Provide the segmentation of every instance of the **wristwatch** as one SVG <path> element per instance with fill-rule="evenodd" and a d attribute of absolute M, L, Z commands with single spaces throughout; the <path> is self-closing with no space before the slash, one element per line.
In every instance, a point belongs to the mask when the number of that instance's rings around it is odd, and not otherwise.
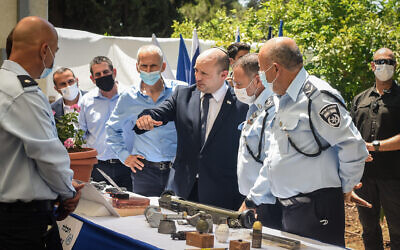
<path fill-rule="evenodd" d="M 372 144 L 374 147 L 375 151 L 379 151 L 380 145 L 380 141 L 376 140 L 375 139 L 372 143 Z"/>
<path fill-rule="evenodd" d="M 253 209 L 258 207 L 251 199 L 245 198 L 245 204 L 247 208 L 249 208 Z"/>

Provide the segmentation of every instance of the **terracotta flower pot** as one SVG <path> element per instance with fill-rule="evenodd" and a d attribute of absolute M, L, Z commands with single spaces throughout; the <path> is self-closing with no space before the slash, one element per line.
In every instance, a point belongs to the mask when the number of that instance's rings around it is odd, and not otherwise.
<path fill-rule="evenodd" d="M 74 171 L 74 175 L 73 178 L 79 180 L 86 182 L 90 181 L 91 174 L 93 167 L 94 164 L 97 164 L 98 161 L 96 157 L 97 156 L 97 152 L 95 149 L 91 148 L 83 148 L 82 151 L 78 152 L 71 152 L 69 153 L 70 161 L 70 166 L 73 171 Z"/>

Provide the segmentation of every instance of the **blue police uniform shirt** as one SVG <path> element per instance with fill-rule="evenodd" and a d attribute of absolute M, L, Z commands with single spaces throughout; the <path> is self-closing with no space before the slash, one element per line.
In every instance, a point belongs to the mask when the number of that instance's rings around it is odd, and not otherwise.
<path fill-rule="evenodd" d="M 172 95 L 173 90 L 179 85 L 188 85 L 185 82 L 173 80 L 164 80 L 164 89 L 155 103 L 152 98 L 144 94 L 138 89 L 132 86 L 129 90 L 122 94 L 106 126 L 107 134 L 107 143 L 115 153 L 122 163 L 125 161 L 129 155 L 139 155 L 144 156 L 146 160 L 155 162 L 168 161 L 172 161 L 176 154 L 177 138 L 175 126 L 174 122 L 170 122 L 164 126 L 156 127 L 152 130 L 146 133 L 139 135 L 135 134 L 126 140 L 132 141 L 132 148 L 130 151 L 126 146 L 126 141 L 123 137 L 123 128 L 128 124 L 135 124 L 138 116 L 143 110 L 153 108 L 160 104 L 165 100 Z M 134 125 L 129 128 L 132 130 Z"/>
<path fill-rule="evenodd" d="M 73 172 L 70 168 L 70 162 L 68 154 L 58 137 L 51 107 L 46 97 L 28 73 L 16 62 L 5 60 L 0 70 L 0 136 L 2 144 L 0 148 L 0 167 L 1 171 L 0 180 L 0 202 L 12 203 L 18 201 L 29 202 L 33 200 L 55 200 L 59 195 L 63 201 L 74 196 L 75 190 L 72 184 Z M 24 88 L 17 76 L 25 77 Z"/>
<path fill-rule="evenodd" d="M 253 104 L 251 104 L 247 113 L 246 120 L 240 126 L 242 131 L 239 143 L 237 166 L 238 185 L 240 193 L 246 196 L 248 195 L 256 180 L 259 172 L 262 166 L 262 164 L 258 162 L 252 157 L 247 148 L 246 143 L 255 155 L 258 153 L 258 147 L 261 135 L 261 130 L 266 112 L 264 110 L 266 101 L 273 93 L 269 88 L 265 88 L 257 98 Z M 265 157 L 265 150 L 261 150 L 260 158 L 262 161 Z M 263 148 L 268 146 L 268 137 L 266 142 L 263 138 Z M 274 113 L 274 106 L 268 110 L 268 113 Z M 270 123 L 271 120 L 269 115 L 265 123 Z"/>
<path fill-rule="evenodd" d="M 333 98 L 321 92 L 321 90 L 326 90 L 343 100 L 339 93 L 326 82 L 314 76 L 309 76 L 303 67 L 288 88 L 286 93 L 278 98 L 279 104 L 275 116 L 270 124 L 270 144 L 263 167 L 260 171 L 261 177 L 268 181 L 258 184 L 260 191 L 263 184 L 264 197 L 288 198 L 303 193 L 309 193 L 319 189 L 331 187 L 341 187 L 344 193 L 350 192 L 360 180 L 364 169 L 365 160 L 368 155 L 365 143 L 353 122 L 348 111 Z M 303 89 L 309 82 L 317 89 L 312 93 L 311 118 L 317 135 L 323 145 L 332 145 L 316 157 L 308 157 L 296 151 L 288 140 L 288 135 L 296 146 L 304 152 L 311 153 L 317 152 L 318 148 L 310 128 L 309 117 L 307 109 L 309 100 Z M 252 200 L 258 205 L 258 200 Z"/>
<path fill-rule="evenodd" d="M 97 157 L 99 160 L 103 160 L 116 159 L 116 155 L 106 143 L 106 123 L 108 120 L 117 103 L 118 99 L 122 92 L 121 85 L 122 84 L 118 84 L 118 93 L 110 99 L 107 98 L 102 95 L 98 87 L 93 89 L 83 96 L 81 105 L 81 109 L 79 115 L 79 125 L 81 129 L 85 131 L 86 146 L 96 149 L 98 153 Z"/>

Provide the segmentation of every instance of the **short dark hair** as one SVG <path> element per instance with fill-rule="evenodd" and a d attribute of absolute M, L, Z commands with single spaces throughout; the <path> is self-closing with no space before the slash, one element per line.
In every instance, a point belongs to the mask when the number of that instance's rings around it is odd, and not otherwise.
<path fill-rule="evenodd" d="M 293 70 L 297 68 L 299 65 L 303 63 L 303 57 L 298 47 L 299 46 L 290 46 L 286 44 L 283 44 L 279 46 L 276 46 L 272 49 L 271 54 L 274 61 L 280 64 L 289 70 Z"/>
<path fill-rule="evenodd" d="M 93 74 L 92 66 L 96 64 L 101 64 L 102 62 L 106 62 L 108 65 L 111 71 L 113 70 L 113 65 L 111 61 L 108 57 L 104 56 L 96 56 L 95 59 L 94 57 L 90 63 L 90 72 L 92 76 Z"/>
<path fill-rule="evenodd" d="M 229 67 L 230 63 L 229 58 L 227 53 L 223 48 L 217 47 L 215 48 L 219 49 L 224 52 L 224 54 L 220 56 L 217 57 L 216 65 L 219 65 L 221 69 L 221 71 L 225 71 L 225 70 L 229 71 Z"/>
<path fill-rule="evenodd" d="M 259 69 L 258 58 L 258 54 L 256 53 L 249 53 L 251 54 L 247 54 L 237 60 L 233 65 L 233 69 L 239 66 L 240 67 L 242 68 L 246 75 L 250 78 L 251 78 L 255 75 L 258 74 Z"/>
<path fill-rule="evenodd" d="M 70 71 L 75 79 L 75 76 L 73 72 L 70 68 L 65 67 L 61 67 L 57 69 L 53 74 L 53 82 L 56 87 L 56 82 L 54 80 L 54 76 L 57 74 L 61 74 L 67 71 Z"/>
<path fill-rule="evenodd" d="M 227 49 L 229 57 L 230 58 L 234 59 L 239 51 L 242 50 L 250 51 L 250 45 L 249 45 L 245 43 L 240 42 L 236 42 L 230 45 L 229 45 Z"/>

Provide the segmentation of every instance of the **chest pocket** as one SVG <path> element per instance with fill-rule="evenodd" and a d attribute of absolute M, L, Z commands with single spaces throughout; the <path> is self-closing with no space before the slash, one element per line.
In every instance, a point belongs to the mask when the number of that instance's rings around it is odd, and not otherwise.
<path fill-rule="evenodd" d="M 300 121 L 299 117 L 289 117 L 284 120 L 285 121 L 281 120 L 277 121 L 280 129 L 281 133 L 278 133 L 279 138 L 275 138 L 278 142 L 279 148 L 281 154 L 287 154 L 289 151 L 290 144 L 289 139 L 294 137 L 298 138 L 297 134 L 298 135 L 300 131 L 299 126 Z"/>

